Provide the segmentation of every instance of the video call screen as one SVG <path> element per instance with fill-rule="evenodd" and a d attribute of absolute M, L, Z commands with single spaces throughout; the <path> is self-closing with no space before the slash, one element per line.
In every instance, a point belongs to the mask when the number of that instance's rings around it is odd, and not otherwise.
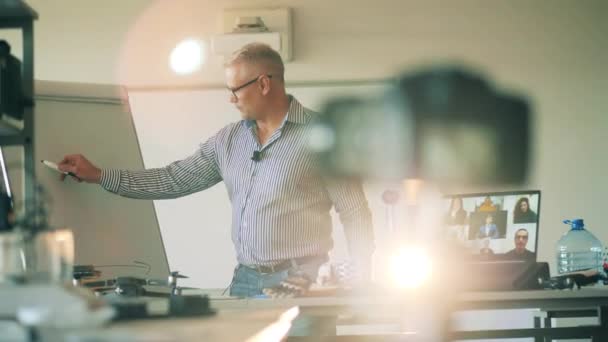
<path fill-rule="evenodd" d="M 511 260 L 532 261 L 536 260 L 539 221 L 540 191 L 528 191 L 526 192 L 496 193 L 458 195 L 445 196 L 445 238 L 459 242 L 469 250 L 478 260 Z"/>

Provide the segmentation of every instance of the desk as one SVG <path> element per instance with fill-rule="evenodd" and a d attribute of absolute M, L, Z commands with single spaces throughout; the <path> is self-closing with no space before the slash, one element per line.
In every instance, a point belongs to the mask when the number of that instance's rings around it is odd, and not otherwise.
<path fill-rule="evenodd" d="M 73 327 L 69 328 L 39 327 L 35 330 L 40 341 L 61 341 L 130 342 L 147 341 L 164 342 L 173 341 L 186 342 L 190 341 L 229 342 L 276 342 L 283 341 L 290 328 L 289 320 L 281 320 L 286 310 L 261 310 L 233 312 L 221 312 L 214 316 L 209 316 L 198 318 L 172 318 L 137 320 L 110 324 L 109 326 L 99 328 Z M 0 321 L 0 341 L 30 341 L 28 333 L 23 327 L 13 320 Z"/>
<path fill-rule="evenodd" d="M 468 331 L 449 331 L 449 339 L 513 338 L 526 337 L 533 337 L 542 342 L 544 338 L 587 338 L 592 337 L 594 341 L 608 342 L 608 288 L 588 288 L 580 290 L 547 290 L 496 292 L 466 292 L 456 296 L 451 305 L 452 311 L 523 309 L 540 309 L 546 311 L 560 311 L 564 310 L 596 312 L 601 324 L 593 326 L 569 327 L 538 327 L 527 329 L 511 329 Z M 299 306 L 302 313 L 309 315 L 358 317 L 357 322 L 378 322 L 378 316 L 397 322 L 407 319 L 404 314 L 413 301 L 415 305 L 422 303 L 418 297 L 411 295 L 382 295 L 327 297 L 310 297 L 279 299 L 212 299 L 212 306 L 219 310 L 253 310 Z M 394 335 L 374 336 L 388 340 L 403 338 Z M 336 340 L 347 338 L 338 336 Z"/>
<path fill-rule="evenodd" d="M 99 336 L 103 336 L 108 341 L 118 340 L 123 341 L 247 341 L 255 342 L 280 341 L 285 337 L 289 329 L 291 319 L 288 317 L 281 322 L 281 318 L 286 311 L 285 309 L 270 309 L 266 310 L 225 311 L 219 312 L 214 316 L 198 318 L 145 320 L 117 323 L 113 324 L 109 327 L 98 332 Z M 95 336 L 90 333 L 81 337 L 90 337 Z"/>
<path fill-rule="evenodd" d="M 286 335 L 293 319 L 297 316 L 298 310 L 286 305 L 281 305 L 275 308 L 248 310 L 233 312 L 219 311 L 216 315 L 188 318 L 160 318 L 114 323 L 102 328 L 97 328 L 109 319 L 104 315 L 99 316 L 100 311 L 90 311 L 96 301 L 92 293 L 84 289 L 47 284 L 38 285 L 0 286 L 0 319 L 13 335 L 6 337 L 7 331 L 0 330 L 0 341 L 13 340 L 25 340 L 25 328 L 17 323 L 17 313 L 20 308 L 28 307 L 35 308 L 43 323 L 37 325 L 36 329 L 42 341 L 199 341 L 256 341 L 256 337 L 260 337 L 259 341 L 278 341 Z M 134 298 L 133 300 L 147 305 L 152 314 L 160 315 L 168 313 L 169 303 L 168 298 Z M 124 297 L 125 302 L 131 300 Z"/>

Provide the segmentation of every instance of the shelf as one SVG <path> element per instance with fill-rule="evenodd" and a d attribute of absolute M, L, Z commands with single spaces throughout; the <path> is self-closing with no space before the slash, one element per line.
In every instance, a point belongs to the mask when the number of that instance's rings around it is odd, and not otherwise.
<path fill-rule="evenodd" d="M 33 107 L 24 107 L 23 120 L 17 120 L 7 115 L 0 115 L 0 146 L 13 145 L 11 146 L 27 144 L 32 142 L 32 137 L 33 133 L 31 129 L 31 123 L 33 120 Z M 30 125 L 26 127 L 26 123 L 30 123 Z"/>
<path fill-rule="evenodd" d="M 9 21 L 19 20 L 24 21 L 32 21 L 38 19 L 38 15 L 36 11 L 30 7 L 27 3 L 19 0 L 10 0 L 6 1 L 0 1 L 0 25 Z"/>
<path fill-rule="evenodd" d="M 23 183 L 24 187 L 23 198 L 25 214 L 35 212 L 36 203 L 35 159 L 33 142 L 34 130 L 34 100 L 26 102 L 22 120 L 13 120 L 6 116 L 0 116 L 0 146 L 21 146 L 23 150 Z M 21 57 L 23 97 L 29 99 L 34 99 L 34 32 L 33 21 L 38 19 L 38 14 L 22 0 L 0 0 L 0 29 L 20 29 L 22 33 L 22 45 L 23 53 Z"/>
<path fill-rule="evenodd" d="M 22 131 L 22 130 L 0 119 L 0 138 L 2 138 L 6 136 L 11 136 L 21 135 Z"/>

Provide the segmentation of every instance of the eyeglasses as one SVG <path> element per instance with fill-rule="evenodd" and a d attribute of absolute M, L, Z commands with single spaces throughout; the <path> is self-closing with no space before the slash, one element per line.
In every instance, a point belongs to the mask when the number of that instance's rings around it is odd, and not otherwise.
<path fill-rule="evenodd" d="M 241 85 L 234 88 L 227 87 L 227 89 L 231 92 L 234 97 L 234 98 L 238 100 L 238 97 L 236 93 L 240 90 L 256 82 L 263 76 L 265 76 L 269 78 L 272 78 L 272 75 L 260 75 L 255 78 Z"/>

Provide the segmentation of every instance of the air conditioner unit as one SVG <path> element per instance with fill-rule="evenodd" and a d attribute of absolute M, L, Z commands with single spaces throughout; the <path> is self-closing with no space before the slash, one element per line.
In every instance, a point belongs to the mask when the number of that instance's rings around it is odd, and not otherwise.
<path fill-rule="evenodd" d="M 281 52 L 281 35 L 277 32 L 261 32 L 259 33 L 228 33 L 213 37 L 211 42 L 212 50 L 215 54 L 226 56 L 230 56 L 236 50 L 247 44 L 255 42 L 267 44 L 275 50 Z"/>
<path fill-rule="evenodd" d="M 256 42 L 266 44 L 278 51 L 284 62 L 290 61 L 292 57 L 291 48 L 292 44 L 291 15 L 289 8 L 281 8 L 277 9 L 245 10 L 225 10 L 222 17 L 222 34 L 213 36 L 211 40 L 211 48 L 214 54 L 221 55 L 227 58 L 235 51 L 247 44 Z"/>

